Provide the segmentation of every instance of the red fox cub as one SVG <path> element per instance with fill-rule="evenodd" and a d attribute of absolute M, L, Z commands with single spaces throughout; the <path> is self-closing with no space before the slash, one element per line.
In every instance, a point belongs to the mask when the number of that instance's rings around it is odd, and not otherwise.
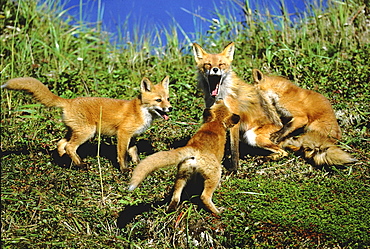
<path fill-rule="evenodd" d="M 254 86 L 243 81 L 232 71 L 231 66 L 235 48 L 233 43 L 228 44 L 220 54 L 209 54 L 197 44 L 193 43 L 193 51 L 198 70 L 198 86 L 203 89 L 206 107 L 210 107 L 217 99 L 224 99 L 226 105 L 232 113 L 240 115 L 240 120 L 239 124 L 233 127 L 230 132 L 231 152 L 232 164 L 230 170 L 237 171 L 239 156 L 239 139 L 251 145 L 262 148 L 272 152 L 270 157 L 275 160 L 288 154 L 270 139 L 271 135 L 282 128 L 282 124 L 280 119 L 273 107 L 264 98 Z"/>
<path fill-rule="evenodd" d="M 82 166 L 81 158 L 76 153 L 78 147 L 96 134 L 100 127 L 102 135 L 117 135 L 117 146 L 118 160 L 121 172 L 125 170 L 127 166 L 127 156 L 130 155 L 134 163 L 138 163 L 139 159 L 136 146 L 129 148 L 131 138 L 144 132 L 152 123 L 153 119 L 158 117 L 168 120 L 167 113 L 173 110 L 169 101 L 169 78 L 167 75 L 160 84 L 154 85 L 149 79 L 144 77 L 141 82 L 141 93 L 139 97 L 129 101 L 116 99 L 95 97 L 80 97 L 72 99 L 65 99 L 54 94 L 43 84 L 39 80 L 28 77 L 11 79 L 0 87 L 4 88 L 18 90 L 24 90 L 33 94 L 34 98 L 43 104 L 50 107 L 58 107 L 63 109 L 63 121 L 68 128 L 68 132 L 65 138 L 61 139 L 57 145 L 57 149 L 60 156 L 67 154 L 77 166 Z"/>
<path fill-rule="evenodd" d="M 160 168 L 177 165 L 178 169 L 172 198 L 167 211 L 175 210 L 180 200 L 182 191 L 190 177 L 194 174 L 198 173 L 204 178 L 204 189 L 201 195 L 201 199 L 207 209 L 215 214 L 220 212 L 216 207 L 212 201 L 212 196 L 219 183 L 221 176 L 221 163 L 224 153 L 224 148 L 226 141 L 226 135 L 227 129 L 232 127 L 238 123 L 240 118 L 238 115 L 232 113 L 224 104 L 222 100 L 219 100 L 210 108 L 205 109 L 203 115 L 204 123 L 197 132 L 188 142 L 186 146 L 168 151 L 164 151 L 158 152 L 149 156 L 139 163 L 133 172 L 129 187 L 130 191 L 134 190 L 146 177 L 150 173 Z"/>
<path fill-rule="evenodd" d="M 341 131 L 330 102 L 322 95 L 316 92 L 298 87 L 289 80 L 279 76 L 267 76 L 257 69 L 253 69 L 252 73 L 255 85 L 264 93 L 266 97 L 276 109 L 279 115 L 283 118 L 289 120 L 282 129 L 274 134 L 277 141 L 284 148 L 292 149 L 294 151 L 301 151 L 307 159 L 312 160 L 317 165 L 340 165 L 357 161 L 348 154 L 335 145 L 335 141 L 341 138 Z M 300 128 L 304 128 L 304 133 L 294 138 L 292 133 Z"/>

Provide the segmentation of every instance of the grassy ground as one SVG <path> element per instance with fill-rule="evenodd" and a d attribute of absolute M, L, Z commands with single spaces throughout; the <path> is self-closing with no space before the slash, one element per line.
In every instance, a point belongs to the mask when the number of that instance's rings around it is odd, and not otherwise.
<path fill-rule="evenodd" d="M 358 159 L 358 163 L 340 168 L 314 168 L 295 154 L 276 162 L 266 161 L 261 152 L 244 146 L 240 161 L 241 167 L 237 174 L 229 174 L 225 168 L 221 186 L 214 194 L 214 203 L 226 209 L 220 216 L 213 215 L 203 210 L 198 198 L 200 186 L 196 183 L 189 184 L 183 201 L 175 213 L 165 213 L 173 182 L 175 169 L 160 170 L 148 177 L 138 189 L 131 193 L 126 190 L 130 173 L 121 174 L 117 167 L 115 151 L 116 139 L 112 137 L 95 138 L 81 147 L 79 152 L 92 167 L 89 171 L 78 170 L 56 155 L 56 142 L 65 135 L 66 129 L 62 123 L 60 110 L 44 107 L 34 101 L 26 93 L 1 90 L 1 230 L 2 248 L 177 248 L 181 247 L 210 248 L 366 248 L 370 241 L 369 155 L 370 57 L 369 8 L 364 1 L 328 2 L 329 8 L 323 11 L 317 3 L 293 22 L 282 5 L 280 16 L 271 16 L 259 9 L 255 11 L 248 8 L 248 4 L 234 8 L 244 15 L 242 21 L 233 19 L 232 5 L 226 11 L 216 10 L 218 17 L 207 34 L 198 36 L 196 41 L 211 52 L 218 52 L 231 40 L 235 42 L 237 49 L 233 69 L 249 83 L 252 68 L 286 76 L 302 87 L 315 90 L 327 96 L 335 109 L 344 134 L 340 145 Z M 1 0 L 0 66 L 2 83 L 13 77 L 30 76 L 40 79 L 56 94 L 68 98 L 79 96 L 100 96 L 129 99 L 138 95 L 140 79 L 145 76 L 156 82 L 168 74 L 171 79 L 171 101 L 175 109 L 169 121 L 156 121 L 152 127 L 137 139 L 142 158 L 154 152 L 183 145 L 199 126 L 203 105 L 202 94 L 196 87 L 195 68 L 189 45 L 177 39 L 173 31 L 164 31 L 169 39 L 168 44 L 152 47 L 150 37 L 128 43 L 121 48 L 110 46 L 108 34 L 98 32 L 94 27 L 72 27 L 62 21 L 63 13 L 54 7 L 55 2 L 49 1 L 36 8 L 36 2 L 20 1 L 16 4 Z M 101 148 L 97 157 L 98 143 Z"/>

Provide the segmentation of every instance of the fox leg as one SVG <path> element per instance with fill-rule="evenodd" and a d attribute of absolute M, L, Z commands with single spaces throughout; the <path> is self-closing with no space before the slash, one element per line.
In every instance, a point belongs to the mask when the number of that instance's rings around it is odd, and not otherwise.
<path fill-rule="evenodd" d="M 179 164 L 178 168 L 178 172 L 176 178 L 174 189 L 170 204 L 169 205 L 167 211 L 170 212 L 175 210 L 178 205 L 179 204 L 182 192 L 188 180 L 194 172 L 197 165 L 197 163 L 196 159 L 192 158 L 188 159 L 187 159 Z"/>
<path fill-rule="evenodd" d="M 200 172 L 204 179 L 204 188 L 200 198 L 207 209 L 212 212 L 216 214 L 220 213 L 220 212 L 217 208 L 212 201 L 212 197 L 214 192 L 218 186 L 221 178 L 221 166 L 219 162 L 218 162 L 216 158 L 211 159 L 213 160 L 207 160 L 200 170 Z M 204 170 L 203 167 L 207 167 Z"/>
<path fill-rule="evenodd" d="M 128 154 L 130 155 L 132 161 L 136 164 L 137 164 L 141 161 L 140 160 L 138 153 L 138 149 L 137 146 L 133 145 L 135 146 L 131 146 L 128 150 Z"/>
<path fill-rule="evenodd" d="M 288 155 L 288 153 L 277 145 L 273 143 L 270 139 L 270 135 L 268 134 L 260 134 L 256 136 L 255 141 L 257 146 L 264 149 L 268 150 L 272 152 L 272 154 L 268 156 L 270 158 L 274 160 L 276 160 L 282 157 L 284 157 Z"/>
<path fill-rule="evenodd" d="M 171 201 L 167 209 L 167 212 L 171 212 L 175 210 L 178 205 L 180 201 L 181 196 L 183 189 L 184 188 L 186 184 L 188 179 L 184 178 L 177 178 L 174 187 L 174 191 L 172 196 Z"/>
<path fill-rule="evenodd" d="M 323 120 L 321 119 L 317 119 L 313 121 L 306 127 L 307 132 L 308 131 L 314 131 L 321 134 L 324 137 L 331 137 L 339 140 L 342 136 L 341 130 L 336 120 L 328 119 Z"/>
<path fill-rule="evenodd" d="M 127 150 L 129 157 L 130 155 L 131 160 L 134 164 L 138 164 L 140 161 L 139 155 L 138 153 L 138 149 L 135 143 L 136 143 L 136 140 L 133 136 L 130 140 L 128 147 L 128 152 Z"/>
<path fill-rule="evenodd" d="M 239 132 L 240 125 L 238 124 L 236 125 L 230 129 L 230 140 L 231 158 L 231 164 L 230 171 L 237 171 L 239 166 L 239 144 L 240 130 Z"/>
<path fill-rule="evenodd" d="M 86 126 L 83 131 L 79 131 L 73 130 L 71 132 L 71 137 L 69 141 L 65 144 L 65 151 L 75 164 L 79 166 L 82 166 L 81 158 L 78 156 L 77 152 L 76 152 L 79 146 L 84 143 L 89 139 L 94 136 L 95 130 L 92 126 L 89 130 Z M 62 151 L 62 147 L 65 142 L 64 138 L 58 143 L 60 146 L 57 151 Z"/>
<path fill-rule="evenodd" d="M 291 133 L 300 128 L 304 127 L 308 122 L 308 118 L 309 117 L 305 116 L 296 117 L 298 116 L 294 117 L 288 123 L 284 125 L 282 129 L 272 135 L 276 137 L 277 137 L 277 143 L 279 143 L 288 137 Z"/>
<path fill-rule="evenodd" d="M 62 157 L 66 152 L 65 148 L 68 142 L 66 138 L 64 138 L 60 140 L 57 144 L 57 150 L 60 157 Z"/>
<path fill-rule="evenodd" d="M 302 146 L 302 142 L 303 142 L 302 136 L 298 136 L 296 137 L 290 137 L 284 140 L 279 144 L 282 148 L 290 150 L 294 152 L 296 152 L 300 150 Z"/>
<path fill-rule="evenodd" d="M 65 148 L 67 144 L 71 137 L 72 131 L 73 130 L 69 127 L 68 126 L 68 131 L 65 137 L 66 138 L 61 139 L 57 144 L 57 150 L 60 157 L 61 157 L 66 153 L 66 149 Z"/>
<path fill-rule="evenodd" d="M 117 159 L 120 166 L 120 171 L 123 172 L 127 169 L 128 161 L 127 161 L 129 152 L 128 154 L 129 145 L 131 138 L 131 136 L 124 131 L 119 130 L 117 136 Z M 132 149 L 131 152 L 133 152 Z"/>

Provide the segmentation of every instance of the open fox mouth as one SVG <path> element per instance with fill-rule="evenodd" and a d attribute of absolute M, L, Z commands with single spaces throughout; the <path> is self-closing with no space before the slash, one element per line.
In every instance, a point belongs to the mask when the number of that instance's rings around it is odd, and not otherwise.
<path fill-rule="evenodd" d="M 218 94 L 219 93 L 219 89 L 221 81 L 221 76 L 217 75 L 211 75 L 207 77 L 209 78 L 208 79 L 209 89 L 211 96 L 216 97 Z"/>
<path fill-rule="evenodd" d="M 165 112 L 159 109 L 155 109 L 155 111 L 158 115 L 159 116 L 163 118 L 163 119 L 167 121 L 169 119 L 169 115 L 168 117 L 167 112 Z"/>

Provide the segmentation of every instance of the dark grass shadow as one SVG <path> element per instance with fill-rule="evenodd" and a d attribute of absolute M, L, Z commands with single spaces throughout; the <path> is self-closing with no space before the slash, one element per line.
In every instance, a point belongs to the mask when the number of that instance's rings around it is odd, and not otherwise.
<path fill-rule="evenodd" d="M 150 203 L 142 203 L 130 206 L 126 206 L 121 212 L 120 210 L 117 220 L 117 224 L 118 228 L 122 229 L 123 228 L 128 224 L 132 222 L 135 218 L 137 216 L 150 211 L 154 209 L 164 205 L 170 201 L 170 196 L 168 196 L 163 200 Z"/>
<path fill-rule="evenodd" d="M 0 158 L 11 154 L 18 155 L 27 155 L 40 153 L 49 155 L 55 164 L 63 168 L 68 168 L 81 169 L 80 167 L 73 165 L 71 160 L 68 155 L 59 156 L 57 150 L 47 147 L 40 149 L 31 151 L 26 146 L 18 150 L 0 151 Z M 240 152 L 239 159 L 245 160 L 247 156 L 257 157 L 259 162 L 263 163 L 270 160 L 267 156 L 271 154 L 271 152 L 257 147 L 250 146 L 246 143 L 240 142 L 239 147 Z M 100 156 L 105 158 L 112 162 L 112 164 L 118 171 L 120 168 L 117 159 L 117 144 L 108 144 L 103 141 L 100 145 Z M 83 160 L 89 157 L 97 157 L 98 145 L 96 142 L 87 142 L 78 147 L 77 153 L 81 158 Z M 142 139 L 134 142 L 138 149 L 139 154 L 144 154 L 145 156 L 149 156 L 155 152 L 150 140 Z M 230 139 L 228 135 L 225 147 L 225 156 L 222 164 L 228 171 L 233 172 L 231 169 L 231 160 Z M 312 161 L 306 160 L 307 163 L 319 170 L 324 170 L 328 172 L 334 172 L 339 169 L 343 169 L 347 167 L 347 165 L 343 166 L 318 166 Z M 171 148 L 176 148 L 185 146 L 191 137 L 189 136 L 171 143 Z M 300 152 L 297 152 L 293 155 L 304 157 Z M 300 130 L 296 135 L 302 133 Z"/>
<path fill-rule="evenodd" d="M 187 142 L 189 141 L 191 137 L 189 136 L 180 140 L 174 141 L 171 145 L 171 147 L 175 149 L 177 148 L 186 146 Z"/>
<path fill-rule="evenodd" d="M 68 155 L 64 155 L 60 157 L 56 149 L 51 150 L 51 149 L 47 147 L 44 149 L 35 150 L 37 151 L 32 150 L 32 153 L 36 153 L 40 152 L 51 156 L 55 164 L 63 168 L 74 168 L 79 169 L 80 167 L 72 165 L 72 162 Z M 108 144 L 103 141 L 100 145 L 100 156 L 105 158 L 112 162 L 112 164 L 115 168 L 119 170 L 119 165 L 117 159 L 117 149 L 116 144 Z M 246 155 L 255 156 L 261 156 L 262 159 L 271 153 L 266 150 L 248 145 L 244 143 L 240 143 L 240 159 L 244 159 Z M 97 157 L 98 145 L 96 142 L 91 142 L 89 141 L 79 146 L 77 153 L 81 158 L 83 160 L 89 157 Z M 142 140 L 135 141 L 139 154 L 143 154 L 147 156 L 152 154 L 155 152 L 150 140 L 140 139 Z M 225 155 L 223 164 L 228 171 L 231 165 L 230 150 L 230 140 L 228 135 L 228 137 L 225 148 Z M 0 154 L 1 157 L 11 154 L 14 154 L 21 155 L 19 154 L 28 155 L 31 153 L 28 148 L 24 147 L 19 150 L 5 151 L 1 151 Z M 170 148 L 176 148 L 185 146 L 191 137 L 187 136 L 185 138 L 172 142 Z"/>
<path fill-rule="evenodd" d="M 120 229 L 125 227 L 128 224 L 134 221 L 135 217 L 155 209 L 163 206 L 167 209 L 172 197 L 173 189 L 169 192 L 171 193 L 166 194 L 163 200 L 156 201 L 149 203 L 144 202 L 136 205 L 126 206 L 123 210 L 119 212 L 119 215 L 117 219 L 117 225 Z M 200 175 L 196 175 L 190 179 L 184 189 L 181 196 L 180 202 L 177 209 L 181 208 L 181 204 L 185 201 L 191 202 L 191 203 L 196 205 L 198 210 L 205 209 L 205 207 L 200 198 L 202 192 L 204 187 L 204 180 Z"/>
<path fill-rule="evenodd" d="M 42 149 L 33 150 L 31 151 L 28 147 L 24 147 L 18 150 L 0 151 L 0 158 L 9 155 L 26 155 L 42 153 L 50 156 L 55 164 L 63 168 L 72 168 L 79 169 L 80 167 L 72 165 L 72 161 L 68 155 L 59 156 L 57 149 L 51 149 L 50 147 L 46 147 Z M 102 142 L 100 145 L 100 156 L 105 158 L 112 162 L 113 166 L 119 170 L 119 165 L 117 159 L 117 144 L 109 144 Z M 83 161 L 88 157 L 97 157 L 98 147 L 98 143 L 87 142 L 78 147 L 77 153 Z M 150 141 L 146 140 L 141 140 L 134 142 L 138 148 L 138 153 L 142 153 L 148 155 L 154 153 L 154 151 Z"/>
<path fill-rule="evenodd" d="M 16 150 L 2 151 L 0 152 L 0 156 L 2 157 L 10 155 L 27 155 L 31 154 L 30 150 L 28 148 L 24 147 L 23 148 Z M 35 152 L 47 153 L 50 154 L 48 150 L 46 149 L 42 149 Z"/>
<path fill-rule="evenodd" d="M 117 144 L 109 144 L 102 142 L 100 145 L 100 156 L 105 158 L 112 162 L 113 166 L 118 170 L 120 169 L 119 164 L 117 160 Z M 98 143 L 87 142 L 78 147 L 77 153 L 81 158 L 83 160 L 89 157 L 96 157 L 98 149 Z M 137 146 L 139 154 L 144 154 L 145 156 L 149 156 L 155 152 L 150 140 L 141 139 L 130 144 L 130 146 L 135 145 Z M 56 149 L 49 152 L 52 156 L 54 162 L 59 166 L 65 168 L 70 168 L 72 162 L 68 155 L 64 155 L 60 157 Z M 189 138 L 185 138 L 174 142 L 171 147 L 174 148 L 185 146 Z"/>
<path fill-rule="evenodd" d="M 245 143 L 241 142 L 239 142 L 239 159 L 243 159 L 244 161 L 247 156 L 257 157 L 255 156 L 257 156 L 264 161 L 270 160 L 266 157 L 271 154 L 271 152 L 267 150 L 257 147 L 251 146 Z M 223 166 L 230 172 L 234 172 L 234 170 L 232 170 L 231 151 L 230 144 L 230 136 L 227 136 L 227 141 L 225 145 L 225 152 L 223 162 Z"/>
<path fill-rule="evenodd" d="M 117 144 L 107 144 L 103 142 L 100 145 L 100 150 L 99 155 L 107 159 L 112 162 L 112 164 L 116 169 L 120 170 L 119 164 L 117 160 Z M 81 157 L 82 161 L 88 157 L 97 157 L 98 153 L 98 144 L 96 143 L 87 142 L 78 147 L 77 154 Z M 59 167 L 70 167 L 72 161 L 71 160 L 68 155 L 64 155 L 60 157 L 56 149 L 52 151 L 53 160 Z M 134 143 L 138 148 L 138 153 L 153 154 L 153 149 L 149 140 L 140 140 Z"/>

